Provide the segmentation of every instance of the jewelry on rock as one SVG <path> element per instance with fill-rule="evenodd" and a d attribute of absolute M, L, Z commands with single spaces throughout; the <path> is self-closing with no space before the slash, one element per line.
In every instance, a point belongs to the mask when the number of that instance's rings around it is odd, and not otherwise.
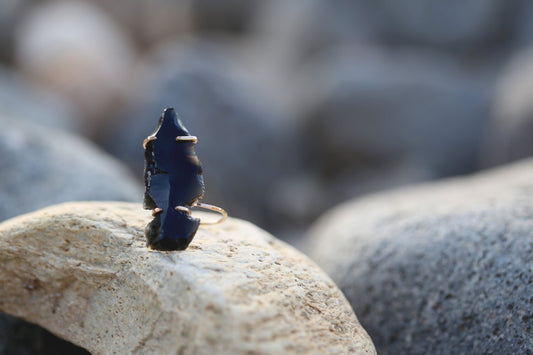
<path fill-rule="evenodd" d="M 144 140 L 143 145 L 145 152 L 145 167 L 144 171 L 145 189 L 143 207 L 152 211 L 153 220 L 145 227 L 145 234 L 147 241 L 147 245 L 153 249 L 166 251 L 177 250 L 185 250 L 194 237 L 200 224 L 217 224 L 223 222 L 227 217 L 226 211 L 220 207 L 198 202 L 202 199 L 205 189 L 200 162 L 194 150 L 194 146 L 197 142 L 197 137 L 190 135 L 173 108 L 166 108 L 160 118 L 158 126 L 154 132 Z M 222 217 L 212 222 L 203 222 L 192 216 L 191 209 L 196 207 L 219 213 Z"/>

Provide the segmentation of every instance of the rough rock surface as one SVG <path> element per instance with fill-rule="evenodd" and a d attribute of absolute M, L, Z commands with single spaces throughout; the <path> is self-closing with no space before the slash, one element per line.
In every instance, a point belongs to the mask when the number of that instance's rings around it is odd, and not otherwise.
<path fill-rule="evenodd" d="M 502 353 L 526 354 L 533 350 L 533 162 L 529 160 L 491 172 L 372 196 L 347 203 L 328 213 L 312 228 L 310 244 L 312 257 L 329 273 L 345 293 L 381 354 Z"/>
<path fill-rule="evenodd" d="M 134 201 L 142 199 L 143 191 L 139 184 L 130 176 L 130 172 L 118 161 L 109 156 L 84 139 L 56 130 L 29 123 L 22 120 L 8 119 L 0 116 L 0 198 L 0 221 L 24 213 L 57 203 L 78 200 L 111 200 Z"/>
<path fill-rule="evenodd" d="M 0 310 L 38 324 L 96 354 L 107 353 L 242 354 L 305 353 L 322 354 L 375 353 L 371 340 L 358 322 L 346 299 L 327 276 L 303 255 L 247 222 L 231 219 L 221 225 L 202 226 L 190 247 L 184 252 L 156 252 L 145 248 L 143 228 L 151 218 L 149 211 L 143 211 L 140 204 L 109 202 L 88 202 L 59 205 L 6 221 L 0 225 L 0 283 Z"/>

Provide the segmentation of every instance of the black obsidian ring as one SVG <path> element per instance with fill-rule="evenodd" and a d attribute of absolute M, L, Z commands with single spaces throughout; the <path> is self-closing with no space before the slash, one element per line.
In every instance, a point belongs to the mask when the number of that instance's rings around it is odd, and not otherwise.
<path fill-rule="evenodd" d="M 155 131 L 143 141 L 143 146 L 145 153 L 145 167 L 144 171 L 145 189 L 143 207 L 152 211 L 153 220 L 145 227 L 145 234 L 148 247 L 157 250 L 169 251 L 186 249 L 194 237 L 200 224 L 215 224 L 223 222 L 227 217 L 226 211 L 219 207 L 199 202 L 203 196 L 205 189 L 200 162 L 194 150 L 194 146 L 197 142 L 197 137 L 190 135 L 173 108 L 166 108 L 159 120 L 159 123 Z M 191 208 L 200 208 L 219 213 L 222 217 L 213 222 L 203 222 L 192 216 Z"/>

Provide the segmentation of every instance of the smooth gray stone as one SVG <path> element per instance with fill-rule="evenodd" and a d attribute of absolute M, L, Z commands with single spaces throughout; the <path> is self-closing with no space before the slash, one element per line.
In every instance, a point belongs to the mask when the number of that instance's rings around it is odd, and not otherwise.
<path fill-rule="evenodd" d="M 437 177 L 471 172 L 476 168 L 489 105 L 489 88 L 492 79 L 476 68 L 465 65 L 454 58 L 431 51 L 411 50 L 386 50 L 381 47 L 341 47 L 325 54 L 308 68 L 308 74 L 321 84 L 312 86 L 316 92 L 310 92 L 308 114 L 305 120 L 306 142 L 312 152 L 309 157 L 325 177 L 338 176 L 351 170 L 357 172 L 367 168 L 376 169 L 405 163 L 426 167 Z"/>
<path fill-rule="evenodd" d="M 69 105 L 66 101 L 58 96 L 44 90 L 38 88 L 25 80 L 21 75 L 6 67 L 0 66 L 0 116 L 27 121 L 33 123 L 67 131 L 80 131 L 80 126 L 73 106 Z"/>
<path fill-rule="evenodd" d="M 0 171 L 0 221 L 50 205 L 66 201 L 103 200 L 141 201 L 143 194 L 141 186 L 131 177 L 131 173 L 120 162 L 106 154 L 84 139 L 70 134 L 21 120 L 9 119 L 0 116 Z M 142 156 L 138 159 L 142 162 Z"/>
<path fill-rule="evenodd" d="M 517 13 L 519 0 L 479 0 L 466 2 L 461 0 L 438 1 L 406 0 L 402 1 L 390 0 L 378 0 L 373 3 L 379 10 L 385 29 L 384 37 L 397 42 L 422 44 L 470 51 L 474 48 L 482 48 L 491 44 L 505 36 L 513 26 Z"/>
<path fill-rule="evenodd" d="M 379 354 L 525 354 L 533 351 L 533 159 L 477 175 L 383 193 L 348 202 L 329 212 L 320 219 L 310 231 L 309 247 L 312 257 L 330 274 L 347 296 L 363 324 L 373 339 Z"/>
<path fill-rule="evenodd" d="M 259 5 L 262 1 L 254 0 L 199 0 L 191 2 L 192 16 L 192 22 L 196 31 L 200 32 L 227 33 L 240 34 L 245 33 L 249 30 L 250 24 L 254 19 Z"/>

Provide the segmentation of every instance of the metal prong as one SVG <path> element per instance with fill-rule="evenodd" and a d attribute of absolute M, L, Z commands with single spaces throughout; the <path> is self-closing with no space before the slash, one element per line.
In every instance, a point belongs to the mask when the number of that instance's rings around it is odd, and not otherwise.
<path fill-rule="evenodd" d="M 191 213 L 190 209 L 184 206 L 177 206 L 173 208 L 176 209 L 174 210 L 180 212 L 184 212 L 187 213 L 190 217 Z"/>
<path fill-rule="evenodd" d="M 149 142 L 157 140 L 157 137 L 155 136 L 150 136 L 146 138 L 143 142 L 143 148 L 146 149 L 146 147 Z"/>
<path fill-rule="evenodd" d="M 195 136 L 177 136 L 176 139 L 177 142 L 188 142 L 197 143 L 197 137 Z"/>
<path fill-rule="evenodd" d="M 162 212 L 163 210 L 160 208 L 154 208 L 156 209 L 152 210 L 152 215 L 154 218 L 157 214 Z"/>
<path fill-rule="evenodd" d="M 203 203 L 198 203 L 193 207 L 196 207 L 212 211 L 221 214 L 221 218 L 215 221 L 211 222 L 202 222 L 199 224 L 206 225 L 212 225 L 221 223 L 226 220 L 228 216 L 227 212 L 223 209 L 219 207 L 216 206 Z"/>

